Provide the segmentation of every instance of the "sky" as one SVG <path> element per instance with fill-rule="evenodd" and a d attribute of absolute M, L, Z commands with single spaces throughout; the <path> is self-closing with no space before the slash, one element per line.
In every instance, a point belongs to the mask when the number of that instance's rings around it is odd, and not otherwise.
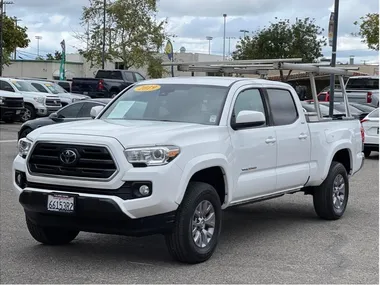
<path fill-rule="evenodd" d="M 243 34 L 239 30 L 247 30 L 251 33 L 256 30 L 275 21 L 275 17 L 293 21 L 297 18 L 314 17 L 318 25 L 325 29 L 324 34 L 327 38 L 329 16 L 334 8 L 334 0 L 233 0 L 157 0 L 159 12 L 157 16 L 158 19 L 168 18 L 167 32 L 176 36 L 173 39 L 174 50 L 178 53 L 181 47 L 185 47 L 187 52 L 208 53 L 209 43 L 205 37 L 209 36 L 213 37 L 211 44 L 211 53 L 223 55 L 223 14 L 227 14 L 226 21 L 226 36 L 232 39 L 226 39 L 226 54 L 232 53 L 239 39 Z M 84 32 L 85 28 L 79 24 L 83 6 L 89 5 L 89 0 L 12 0 L 13 4 L 6 5 L 6 15 L 20 19 L 19 25 L 28 27 L 28 33 L 31 43 L 27 49 L 19 49 L 18 58 L 28 59 L 37 57 L 38 43 L 34 36 L 41 36 L 42 38 L 39 42 L 39 54 L 43 56 L 47 53 L 52 53 L 56 50 L 60 50 L 60 42 L 65 39 L 68 53 L 75 53 L 83 44 L 74 37 L 75 33 Z M 350 34 L 359 30 L 353 23 L 368 13 L 379 12 L 379 0 L 340 0 L 337 53 L 337 61 L 344 63 L 348 62 L 351 55 L 355 56 L 355 63 L 378 63 L 378 52 L 369 50 L 359 37 L 354 37 Z M 331 56 L 331 47 L 327 46 L 323 50 L 323 55 L 328 58 Z"/>

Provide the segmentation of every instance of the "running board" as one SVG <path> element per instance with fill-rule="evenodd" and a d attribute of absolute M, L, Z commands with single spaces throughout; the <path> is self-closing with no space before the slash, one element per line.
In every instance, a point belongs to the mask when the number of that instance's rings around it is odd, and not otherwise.
<path fill-rule="evenodd" d="M 248 204 L 252 204 L 254 203 L 272 199 L 280 197 L 285 195 L 286 194 L 293 194 L 302 191 L 302 188 L 296 188 L 298 189 L 287 190 L 283 192 L 277 193 L 272 194 L 258 197 L 252 199 L 241 201 L 236 202 L 227 207 L 227 208 L 244 205 Z"/>

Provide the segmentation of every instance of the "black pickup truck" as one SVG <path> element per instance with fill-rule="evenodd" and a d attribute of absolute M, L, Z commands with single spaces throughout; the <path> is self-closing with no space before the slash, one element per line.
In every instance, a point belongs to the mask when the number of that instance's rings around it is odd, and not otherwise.
<path fill-rule="evenodd" d="M 146 79 L 139 73 L 134 71 L 124 70 L 98 70 L 94 78 L 73 78 L 71 86 L 71 93 L 75 93 L 87 95 L 93 98 L 111 98 L 133 83 L 141 81 Z"/>

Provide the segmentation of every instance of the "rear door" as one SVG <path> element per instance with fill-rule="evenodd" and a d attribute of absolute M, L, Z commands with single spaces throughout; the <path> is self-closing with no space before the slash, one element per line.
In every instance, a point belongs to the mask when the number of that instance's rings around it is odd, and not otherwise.
<path fill-rule="evenodd" d="M 266 92 L 270 109 L 270 111 L 277 140 L 276 144 L 277 152 L 277 165 L 276 169 L 277 177 L 277 190 L 284 190 L 302 187 L 308 180 L 310 168 L 310 161 L 311 145 L 309 129 L 305 117 L 302 113 L 302 109 L 298 110 L 295 100 L 296 94 L 293 95 L 290 89 L 277 88 L 266 88 Z"/>
<path fill-rule="evenodd" d="M 268 118 L 268 111 L 265 102 L 264 95 L 260 89 L 251 87 L 243 87 L 235 94 L 233 109 L 230 122 L 232 122 L 240 111 L 250 110 L 263 112 L 266 116 L 266 123 L 258 127 L 249 127 L 236 130 L 229 128 L 231 140 L 235 154 L 232 170 L 234 172 L 233 177 L 237 177 L 237 181 L 235 181 L 235 189 L 237 190 L 232 192 L 232 202 L 236 203 L 273 192 L 276 188 L 276 157 L 277 153 L 276 146 L 276 134 L 273 126 L 270 126 L 270 122 Z"/>

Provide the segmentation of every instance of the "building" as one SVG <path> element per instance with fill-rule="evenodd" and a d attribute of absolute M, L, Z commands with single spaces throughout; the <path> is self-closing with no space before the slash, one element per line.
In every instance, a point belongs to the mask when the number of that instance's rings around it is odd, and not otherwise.
<path fill-rule="evenodd" d="M 4 66 L 3 76 L 8 77 L 29 77 L 45 79 L 59 79 L 60 61 L 38 60 L 11 60 L 10 66 Z M 91 67 L 89 62 L 88 62 L 79 54 L 66 54 L 66 63 L 65 67 L 66 73 L 66 77 L 69 81 L 74 77 L 93 77 L 99 68 L 100 67 Z M 174 54 L 174 61 L 178 62 L 199 61 L 218 61 L 223 59 L 223 56 L 194 53 L 186 53 L 183 49 L 182 52 Z M 105 69 L 123 69 L 122 62 L 105 62 Z M 174 67 L 174 76 L 189 76 L 192 74 L 177 71 Z M 131 69 L 138 71 L 143 75 L 147 77 L 147 68 L 140 68 L 136 69 L 132 68 Z M 163 61 L 168 61 L 168 58 L 166 54 L 159 54 Z M 171 71 L 168 67 L 166 76 L 171 76 Z M 207 75 L 204 73 L 196 73 L 195 76 Z"/>

